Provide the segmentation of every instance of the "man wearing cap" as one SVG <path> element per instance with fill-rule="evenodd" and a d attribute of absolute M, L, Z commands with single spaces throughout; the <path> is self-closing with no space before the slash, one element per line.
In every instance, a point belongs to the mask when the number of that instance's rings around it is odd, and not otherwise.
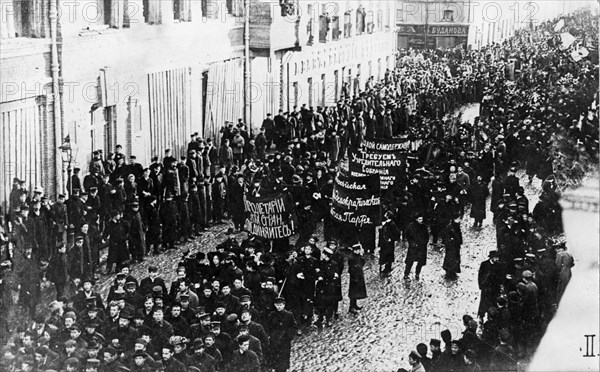
<path fill-rule="evenodd" d="M 211 332 L 214 336 L 216 348 L 219 350 L 223 358 L 223 362 L 227 364 L 231 359 L 232 354 L 233 350 L 233 345 L 234 341 L 230 335 L 222 330 L 221 326 L 221 322 L 217 321 L 211 321 L 210 326 Z"/>
<path fill-rule="evenodd" d="M 186 334 L 186 338 L 195 340 L 196 339 L 203 339 L 206 335 L 210 333 L 210 322 L 211 314 L 207 312 L 201 307 L 196 310 L 196 319 L 194 323 L 190 325 L 188 329 Z"/>
<path fill-rule="evenodd" d="M 489 307 L 495 305 L 496 299 L 500 293 L 501 287 L 504 281 L 506 273 L 504 267 L 501 263 L 498 251 L 494 250 L 489 252 L 489 258 L 481 263 L 478 273 L 478 283 L 481 294 L 478 313 L 478 317 L 482 320 L 486 312 Z"/>
<path fill-rule="evenodd" d="M 267 333 L 269 334 L 270 339 L 269 366 L 277 372 L 286 372 L 290 367 L 291 342 L 297 330 L 297 324 L 291 312 L 285 310 L 285 299 L 278 297 L 275 301 L 275 311 L 271 312 L 265 324 Z"/>
<path fill-rule="evenodd" d="M 415 274 L 415 277 L 418 281 L 422 267 L 426 264 L 427 254 L 427 247 L 429 240 L 429 233 L 427 227 L 424 223 L 424 218 L 422 214 L 417 213 L 413 222 L 410 223 L 406 229 L 405 234 L 405 238 L 408 244 L 408 249 L 405 261 L 406 266 L 404 272 L 404 279 L 408 279 L 410 273 L 415 262 L 417 263 Z"/>

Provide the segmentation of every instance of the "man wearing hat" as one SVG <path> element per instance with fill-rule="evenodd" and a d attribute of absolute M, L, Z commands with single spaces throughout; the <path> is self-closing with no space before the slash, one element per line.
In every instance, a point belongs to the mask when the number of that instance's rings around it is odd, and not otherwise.
<path fill-rule="evenodd" d="M 275 311 L 270 313 L 266 322 L 266 328 L 269 334 L 271 349 L 269 353 L 269 366 L 277 372 L 286 372 L 290 367 L 291 342 L 297 330 L 297 324 L 291 312 L 285 310 L 285 299 L 279 296 L 275 301 Z"/>
<path fill-rule="evenodd" d="M 408 361 L 411 367 L 411 371 L 409 372 L 426 372 L 425 369 L 421 363 L 422 356 L 415 350 L 414 350 L 409 353 L 408 357 Z"/>
<path fill-rule="evenodd" d="M 100 309 L 104 309 L 104 305 L 101 298 L 100 294 L 94 291 L 95 281 L 91 277 L 85 276 L 82 280 L 83 291 L 78 291 L 73 300 L 74 308 L 79 312 L 85 311 L 88 306 L 92 304 L 96 307 Z"/>
<path fill-rule="evenodd" d="M 142 279 L 140 283 L 140 291 L 142 295 L 152 294 L 152 289 L 157 286 L 162 289 L 162 293 L 168 293 L 164 279 L 159 276 L 159 271 L 158 267 L 154 265 L 150 265 L 148 268 L 148 276 Z"/>
<path fill-rule="evenodd" d="M 499 253 L 495 250 L 491 250 L 488 255 L 488 259 L 481 263 L 478 273 L 478 283 L 481 294 L 478 313 L 478 316 L 482 321 L 488 308 L 495 305 L 496 299 L 500 293 L 501 287 L 504 283 L 506 271 L 500 260 Z"/>
<path fill-rule="evenodd" d="M 125 219 L 128 226 L 128 243 L 129 251 L 131 255 L 133 263 L 143 261 L 146 250 L 145 233 L 146 227 L 142 219 L 142 216 L 140 212 L 140 203 L 137 201 L 133 201 L 130 206 L 131 207 Z"/>
<path fill-rule="evenodd" d="M 234 351 L 232 356 L 230 365 L 229 367 L 231 371 L 235 371 L 260 372 L 260 363 L 259 358 L 255 352 L 250 349 L 250 340 L 249 336 L 239 336 L 237 340 L 238 349 Z"/>
<path fill-rule="evenodd" d="M 196 338 L 192 343 L 190 348 L 194 353 L 188 357 L 188 366 L 192 366 L 197 367 L 200 371 L 205 372 L 214 372 L 216 367 L 216 362 L 214 358 L 205 352 L 205 346 L 202 338 Z"/>
<path fill-rule="evenodd" d="M 186 372 L 186 366 L 174 357 L 174 346 L 170 344 L 166 344 L 162 346 L 161 354 L 163 366 L 165 372 Z"/>
<path fill-rule="evenodd" d="M 379 256 L 380 275 L 385 276 L 389 276 L 391 272 L 393 263 L 395 259 L 395 245 L 400 237 L 400 231 L 397 226 L 392 220 L 393 215 L 391 211 L 386 211 L 379 236 L 379 245 L 380 251 Z"/>
<path fill-rule="evenodd" d="M 414 221 L 407 226 L 404 236 L 408 244 L 408 249 L 405 261 L 406 266 L 404 272 L 404 279 L 408 279 L 410 273 L 415 262 L 417 263 L 415 274 L 415 277 L 418 281 L 422 266 L 423 267 L 426 263 L 427 255 L 427 247 L 429 240 L 429 233 L 427 227 L 424 223 L 424 218 L 422 214 L 418 213 L 415 216 Z"/>
<path fill-rule="evenodd" d="M 145 372 L 151 370 L 153 367 L 149 364 L 153 364 L 153 363 L 146 351 L 142 350 L 136 350 L 131 356 L 133 363 L 131 363 L 131 371 L 140 372 Z"/>
<path fill-rule="evenodd" d="M 115 271 L 119 271 L 122 264 L 130 258 L 127 246 L 128 232 L 128 226 L 121 218 L 121 213 L 117 210 L 113 210 L 111 214 L 111 219 L 106 224 L 102 239 L 109 241 L 109 247 L 105 275 L 111 272 L 113 265 L 115 265 Z"/>
<path fill-rule="evenodd" d="M 355 313 L 361 309 L 357 303 L 358 300 L 366 298 L 367 294 L 364 273 L 364 267 L 366 262 L 363 256 L 365 254 L 361 244 L 357 243 L 352 246 L 352 253 L 348 259 L 349 286 L 348 295 L 350 302 L 349 313 Z"/>
<path fill-rule="evenodd" d="M 456 279 L 456 274 L 461 272 L 460 263 L 460 249 L 463 242 L 462 234 L 460 225 L 461 217 L 459 214 L 455 214 L 449 224 L 444 229 L 442 232 L 442 238 L 445 248 L 444 262 L 442 267 L 446 272 L 446 278 L 451 279 Z"/>

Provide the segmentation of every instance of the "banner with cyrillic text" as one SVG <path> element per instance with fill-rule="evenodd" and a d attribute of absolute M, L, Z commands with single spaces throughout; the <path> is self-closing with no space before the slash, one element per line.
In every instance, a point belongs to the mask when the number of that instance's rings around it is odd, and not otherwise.
<path fill-rule="evenodd" d="M 394 138 L 392 139 L 375 139 L 365 140 L 359 150 L 350 154 L 349 169 L 352 175 L 367 174 L 378 174 L 381 178 L 381 189 L 386 190 L 394 184 L 397 178 L 405 171 L 406 163 L 404 158 L 406 153 L 411 149 L 411 141 L 406 138 Z"/>
<path fill-rule="evenodd" d="M 248 232 L 264 238 L 272 239 L 276 239 L 289 237 L 295 234 L 296 224 L 294 220 L 294 205 L 288 192 L 267 196 L 262 197 L 248 196 L 245 201 L 245 210 L 246 216 L 245 227 Z"/>
<path fill-rule="evenodd" d="M 362 177 L 355 177 L 346 172 L 338 172 L 335 182 L 332 197 L 331 216 L 340 228 L 334 229 L 335 234 L 345 234 L 350 229 L 356 228 L 375 227 L 381 223 L 381 208 L 380 185 L 379 175 L 370 175 Z"/>

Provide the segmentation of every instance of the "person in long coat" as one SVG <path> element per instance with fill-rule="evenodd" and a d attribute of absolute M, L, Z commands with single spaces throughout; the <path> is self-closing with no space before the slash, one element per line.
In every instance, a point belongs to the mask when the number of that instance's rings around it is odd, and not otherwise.
<path fill-rule="evenodd" d="M 229 210 L 230 216 L 234 224 L 235 230 L 241 230 L 243 227 L 245 222 L 244 213 L 244 200 L 246 192 L 246 187 L 244 177 L 243 175 L 239 174 L 236 181 L 230 185 L 229 200 Z"/>
<path fill-rule="evenodd" d="M 269 314 L 265 327 L 270 339 L 271 349 L 269 354 L 270 358 L 269 365 L 277 372 L 286 372 L 290 367 L 291 342 L 297 330 L 297 324 L 291 312 L 285 310 L 285 299 L 280 297 L 275 300 L 275 310 Z"/>
<path fill-rule="evenodd" d="M 408 247 L 405 263 L 406 265 L 404 273 L 404 279 L 408 279 L 410 273 L 415 262 L 417 263 L 415 274 L 415 277 L 418 281 L 422 267 L 426 265 L 427 255 L 427 247 L 429 240 L 429 233 L 427 227 L 424 223 L 424 216 L 420 213 L 415 216 L 415 220 L 408 225 L 404 234 Z"/>
<path fill-rule="evenodd" d="M 477 176 L 476 182 L 471 185 L 470 190 L 471 208 L 470 217 L 474 219 L 473 228 L 481 228 L 483 220 L 486 218 L 486 200 L 489 194 L 488 186 L 483 182 L 483 178 L 481 176 Z"/>
<path fill-rule="evenodd" d="M 364 274 L 364 268 L 366 261 L 363 256 L 364 252 L 362 246 L 359 244 L 355 244 L 352 248 L 353 251 L 348 259 L 349 285 L 348 295 L 350 302 L 349 312 L 354 313 L 358 310 L 361 310 L 357 303 L 358 300 L 367 298 L 367 293 Z"/>
<path fill-rule="evenodd" d="M 571 278 L 571 268 L 575 265 L 573 257 L 570 253 L 566 251 L 566 247 L 563 243 L 557 247 L 556 260 L 556 265 L 558 269 L 558 280 L 557 299 L 557 303 L 559 302 Z"/>
<path fill-rule="evenodd" d="M 396 225 L 392 220 L 392 213 L 388 211 L 385 215 L 385 221 L 383 221 L 379 236 L 380 258 L 379 256 L 380 274 L 384 276 L 388 276 L 392 270 L 392 264 L 395 259 L 395 243 L 400 239 L 400 231 Z"/>
<path fill-rule="evenodd" d="M 482 319 L 490 307 L 495 306 L 497 298 L 500 295 L 501 287 L 505 279 L 505 271 L 504 267 L 500 262 L 498 251 L 493 250 L 489 252 L 489 258 L 481 263 L 478 273 L 478 283 L 481 294 L 478 313 L 479 318 Z"/>
<path fill-rule="evenodd" d="M 57 248 L 57 252 L 53 255 L 49 265 L 49 268 L 47 276 L 49 280 L 55 284 L 56 290 L 56 298 L 58 299 L 63 295 L 65 291 L 65 287 L 69 280 L 69 272 L 68 257 L 66 251 L 66 247 L 63 243 Z"/>
<path fill-rule="evenodd" d="M 107 222 L 103 236 L 103 240 L 109 239 L 109 245 L 108 256 L 106 265 L 106 273 L 110 272 L 114 263 L 117 267 L 117 271 L 120 270 L 120 265 L 125 261 L 129 259 L 129 253 L 127 247 L 127 232 L 128 228 L 125 222 L 121 220 L 121 213 L 117 210 L 113 211 L 111 220 Z"/>
<path fill-rule="evenodd" d="M 456 274 L 461 272 L 460 265 L 460 249 L 463 242 L 462 234 L 460 226 L 460 216 L 456 216 L 444 229 L 442 233 L 442 238 L 445 249 L 445 254 L 442 268 L 446 271 L 446 277 L 450 279 L 456 278 Z"/>
<path fill-rule="evenodd" d="M 173 195 L 168 192 L 165 196 L 165 200 L 163 204 L 160 209 L 160 219 L 162 226 L 162 237 L 164 249 L 174 249 L 177 238 L 178 214 L 177 207 L 173 199 Z"/>
<path fill-rule="evenodd" d="M 331 326 L 331 322 L 334 314 L 335 305 L 338 301 L 337 290 L 338 269 L 337 262 L 332 259 L 333 253 L 335 253 L 328 247 L 323 250 L 323 254 L 321 254 L 321 260 L 319 264 L 319 268 L 317 282 L 315 288 L 315 303 L 318 315 L 317 323 L 322 324 L 324 316 L 327 326 Z"/>
<path fill-rule="evenodd" d="M 138 202 L 133 202 L 131 206 L 131 213 L 128 220 L 129 228 L 129 250 L 134 261 L 143 261 L 143 256 L 145 255 L 146 247 L 145 232 L 146 226 L 145 226 L 139 211 L 140 206 Z"/>
<path fill-rule="evenodd" d="M 146 209 L 146 221 L 147 229 L 145 239 L 148 254 L 152 250 L 153 254 L 158 254 L 161 242 L 161 222 L 158 210 L 156 206 L 157 202 L 157 198 L 154 196 L 150 196 L 149 203 Z"/>

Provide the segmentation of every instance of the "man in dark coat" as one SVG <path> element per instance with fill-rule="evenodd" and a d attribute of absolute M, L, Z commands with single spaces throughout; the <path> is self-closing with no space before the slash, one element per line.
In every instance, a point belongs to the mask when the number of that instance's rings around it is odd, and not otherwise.
<path fill-rule="evenodd" d="M 501 286 L 505 279 L 505 272 L 504 268 L 500 262 L 498 251 L 493 250 L 489 252 L 489 258 L 481 263 L 478 274 L 478 282 L 481 295 L 478 313 L 479 318 L 482 319 L 490 307 L 496 305 L 496 300 L 500 293 Z"/>
<path fill-rule="evenodd" d="M 185 365 L 175 358 L 174 357 L 174 349 L 173 345 L 169 345 L 165 344 L 162 348 L 162 361 L 163 367 L 165 372 L 186 372 L 187 369 Z"/>
<path fill-rule="evenodd" d="M 404 273 L 404 279 L 407 279 L 412 269 L 414 262 L 417 262 L 415 277 L 418 281 L 422 267 L 426 264 L 427 254 L 427 247 L 429 240 L 429 234 L 427 227 L 424 223 L 424 218 L 422 214 L 417 214 L 414 221 L 407 226 L 405 233 L 405 238 L 408 244 L 408 248 L 405 263 L 406 265 Z"/>
<path fill-rule="evenodd" d="M 472 184 L 470 188 L 470 192 L 471 208 L 470 217 L 474 218 L 473 228 L 482 228 L 482 223 L 486 216 L 486 200 L 489 194 L 488 186 L 483 182 L 483 178 L 481 176 L 477 176 L 476 182 Z"/>
<path fill-rule="evenodd" d="M 143 222 L 140 212 L 139 213 L 140 206 L 138 202 L 133 202 L 131 206 L 131 213 L 130 211 L 128 221 L 129 229 L 128 233 L 129 239 L 129 251 L 132 257 L 133 261 L 142 262 L 146 251 L 145 232 L 146 227 Z"/>
<path fill-rule="evenodd" d="M 396 241 L 398 241 L 400 237 L 400 231 L 396 225 L 392 220 L 392 214 L 388 211 L 385 215 L 380 232 L 379 236 L 380 258 L 379 256 L 380 274 L 383 276 L 389 276 L 392 270 L 392 264 L 395 259 L 395 247 Z"/>
<path fill-rule="evenodd" d="M 246 192 L 246 187 L 244 177 L 243 175 L 239 174 L 235 183 L 230 184 L 229 197 L 229 214 L 233 221 L 236 230 L 241 230 L 243 227 L 245 222 L 244 213 L 244 196 Z"/>
<path fill-rule="evenodd" d="M 445 254 L 442 268 L 446 271 L 446 277 L 449 279 L 456 279 L 456 274 L 461 272 L 460 265 L 460 250 L 463 240 L 460 225 L 460 215 L 455 215 L 452 221 L 446 226 L 442 232 L 442 238 L 445 248 Z"/>
<path fill-rule="evenodd" d="M 65 288 L 69 280 L 68 259 L 66 251 L 66 246 L 62 243 L 58 248 L 58 252 L 54 254 L 50 262 L 48 273 L 47 275 L 48 279 L 54 283 L 56 288 L 56 293 L 57 299 L 63 296 Z"/>
<path fill-rule="evenodd" d="M 178 213 L 176 205 L 173 199 L 173 195 L 168 192 L 165 196 L 165 201 L 160 210 L 160 219 L 162 226 L 162 235 L 163 249 L 175 249 L 175 243 L 177 239 Z"/>
<path fill-rule="evenodd" d="M 332 260 L 333 252 L 330 248 L 326 247 L 321 255 L 320 260 L 317 281 L 315 288 L 315 303 L 318 315 L 317 323 L 321 325 L 325 316 L 326 325 L 330 328 L 334 312 L 335 305 L 337 302 L 337 290 L 336 283 L 339 276 L 337 262 Z"/>
<path fill-rule="evenodd" d="M 348 295 L 350 302 L 349 312 L 354 313 L 358 310 L 362 309 L 357 305 L 357 300 L 367 298 L 367 294 L 364 273 L 363 269 L 366 262 L 363 256 L 364 252 L 362 247 L 359 243 L 352 246 L 352 253 L 348 259 L 349 285 L 349 290 Z"/>
<path fill-rule="evenodd" d="M 161 222 L 158 210 L 156 206 L 157 202 L 157 198 L 153 195 L 149 198 L 149 203 L 147 207 L 145 213 L 147 230 L 146 232 L 145 239 L 148 255 L 151 250 L 154 254 L 158 254 L 161 242 Z"/>
<path fill-rule="evenodd" d="M 260 363 L 259 358 L 255 352 L 249 349 L 250 347 L 250 337 L 247 335 L 242 335 L 238 337 L 237 341 L 239 348 L 233 352 L 230 364 L 227 370 L 231 372 L 243 371 L 246 372 L 260 372 Z"/>
<path fill-rule="evenodd" d="M 276 310 L 269 314 L 266 324 L 266 330 L 269 335 L 271 346 L 269 366 L 277 372 L 286 372 L 290 367 L 291 342 L 297 330 L 297 324 L 291 312 L 285 310 L 285 300 L 280 297 L 275 300 L 275 306 Z"/>
<path fill-rule="evenodd" d="M 127 240 L 128 236 L 127 234 L 128 228 L 126 223 L 121 220 L 121 213 L 117 210 L 113 211 L 111 220 L 107 223 L 103 235 L 103 239 L 109 239 L 109 249 L 106 267 L 106 273 L 110 272 L 114 263 L 116 266 L 116 270 L 119 271 L 121 265 L 124 261 L 129 260 L 129 253 L 127 247 Z"/>
<path fill-rule="evenodd" d="M 316 270 L 319 262 L 312 256 L 312 247 L 308 245 L 302 248 L 304 254 L 298 258 L 297 263 L 298 267 L 296 273 L 297 283 L 299 291 L 296 294 L 299 299 L 299 304 L 301 317 L 300 322 L 312 322 L 314 293 L 315 292 Z"/>

